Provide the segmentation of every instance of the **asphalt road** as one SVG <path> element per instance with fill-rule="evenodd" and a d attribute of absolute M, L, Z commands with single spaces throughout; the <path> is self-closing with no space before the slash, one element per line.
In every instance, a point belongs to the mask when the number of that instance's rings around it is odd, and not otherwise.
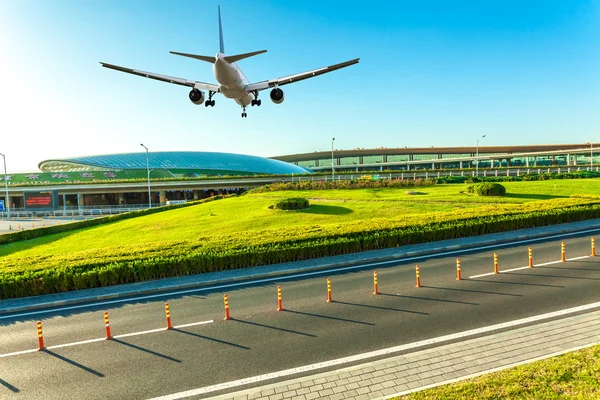
<path fill-rule="evenodd" d="M 554 263 L 560 260 L 560 239 L 533 245 L 534 264 L 550 264 L 471 279 L 467 277 L 493 271 L 493 251 L 498 252 L 500 271 L 528 266 L 527 246 L 489 248 L 460 256 L 462 281 L 456 281 L 456 257 L 426 259 L 377 268 L 380 294 L 373 296 L 373 268 L 339 274 L 317 275 L 243 287 L 236 286 L 198 291 L 195 295 L 164 297 L 169 302 L 173 325 L 180 325 L 207 321 L 203 324 L 59 348 L 51 346 L 104 337 L 103 311 L 109 312 L 112 335 L 118 335 L 156 329 L 165 326 L 164 300 L 133 302 L 110 308 L 42 312 L 32 316 L 1 316 L 0 321 L 0 398 L 132 398 L 148 398 L 367 352 L 599 301 L 600 277 L 600 256 Z M 565 239 L 567 259 L 590 256 L 590 236 Z M 9 353 L 37 348 L 36 320 L 42 320 L 47 351 L 4 356 Z M 223 292 L 228 294 L 232 320 L 224 321 Z M 277 312 L 277 285 L 282 286 L 284 311 Z M 326 277 L 331 278 L 333 303 L 327 303 Z M 415 263 L 419 263 L 422 288 L 415 288 Z"/>

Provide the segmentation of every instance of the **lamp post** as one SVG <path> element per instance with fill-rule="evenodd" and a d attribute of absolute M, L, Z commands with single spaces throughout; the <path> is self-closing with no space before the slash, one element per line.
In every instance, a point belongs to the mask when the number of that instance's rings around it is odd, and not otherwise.
<path fill-rule="evenodd" d="M 140 144 L 141 146 L 145 148 L 146 152 L 147 170 L 148 191 L 148 196 L 149 208 L 153 207 L 152 206 L 151 199 L 150 177 L 149 160 L 148 148 L 143 144 Z"/>
<path fill-rule="evenodd" d="M 486 137 L 486 135 L 482 135 L 481 137 L 477 139 L 476 154 L 476 176 L 478 176 L 478 153 L 479 141 L 484 138 Z"/>
<path fill-rule="evenodd" d="M 600 137 L 600 135 L 596 135 L 590 142 L 590 171 L 592 170 L 593 166 L 593 140 L 594 140 Z"/>
<path fill-rule="evenodd" d="M 0 154 L 3 158 L 4 164 L 4 171 L 5 191 L 5 207 L 7 211 L 7 216 L 9 219 L 11 215 L 10 212 L 10 205 L 8 191 L 8 187 L 7 172 L 5 154 L 0 153 Z"/>
<path fill-rule="evenodd" d="M 334 144 L 335 138 L 332 138 L 331 152 L 332 156 L 332 182 L 334 179 L 334 170 L 335 172 L 334 165 Z"/>

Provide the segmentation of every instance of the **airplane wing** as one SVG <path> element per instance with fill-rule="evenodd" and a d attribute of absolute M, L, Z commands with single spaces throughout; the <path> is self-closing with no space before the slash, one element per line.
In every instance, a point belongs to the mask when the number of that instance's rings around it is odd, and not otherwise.
<path fill-rule="evenodd" d="M 258 90 L 258 91 L 299 81 L 317 76 L 343 68 L 358 63 L 360 59 L 358 58 L 349 61 L 305 72 L 287 76 L 276 79 L 264 81 L 247 85 L 245 88 L 247 92 Z"/>
<path fill-rule="evenodd" d="M 114 65 L 102 62 L 100 62 L 102 66 L 108 68 L 148 78 L 170 83 L 175 84 L 192 87 L 198 89 L 209 90 L 215 92 L 219 92 L 219 86 L 214 84 L 188 80 L 180 78 L 157 74 Z"/>

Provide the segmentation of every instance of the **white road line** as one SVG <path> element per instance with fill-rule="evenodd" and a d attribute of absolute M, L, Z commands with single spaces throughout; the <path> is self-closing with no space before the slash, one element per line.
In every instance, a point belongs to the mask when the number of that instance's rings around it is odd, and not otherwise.
<path fill-rule="evenodd" d="M 518 362 L 487 370 L 440 382 L 424 386 L 384 397 L 382 399 L 388 399 L 401 396 L 420 391 L 444 385 L 453 383 L 496 372 L 537 361 L 580 350 L 594 346 L 596 344 L 588 344 L 564 350 L 563 350 L 550 354 Z"/>
<path fill-rule="evenodd" d="M 174 328 L 178 329 L 183 328 L 200 325 L 205 324 L 212 323 L 215 321 L 213 320 L 208 320 L 210 321 L 205 321 L 192 323 L 181 325 L 174 326 Z"/>
<path fill-rule="evenodd" d="M 588 255 L 584 256 L 583 256 L 571 258 L 567 258 L 566 261 L 572 261 L 588 258 L 592 257 L 590 256 L 586 256 Z"/>
<path fill-rule="evenodd" d="M 562 263 L 561 259 L 556 261 L 546 262 L 547 263 L 534 264 L 533 268 L 543 266 Z M 504 273 L 509 272 L 526 269 L 531 268 L 528 266 L 524 266 L 526 267 L 522 267 L 499 271 L 499 273 Z M 491 273 L 487 273 L 478 275 L 470 276 L 469 275 L 469 279 L 473 279 L 475 278 L 493 275 L 495 275 L 493 272 Z M 573 261 L 588 258 L 592 256 L 579 256 L 581 257 L 569 258 L 565 260 L 567 261 Z"/>
<path fill-rule="evenodd" d="M 0 354 L 0 358 L 9 357 L 19 355 L 36 352 L 39 350 L 37 349 L 29 349 L 31 350 L 27 350 L 10 353 L 4 354 Z"/>
<path fill-rule="evenodd" d="M 113 338 L 122 338 L 136 336 L 165 331 L 168 329 L 164 326 L 163 328 L 159 328 L 145 331 L 129 333 L 125 334 L 118 335 L 114 335 Z"/>
<path fill-rule="evenodd" d="M 406 257 L 398 256 L 397 259 L 338 268 L 293 274 L 247 281 L 230 283 L 219 285 L 185 290 L 177 291 L 176 289 L 167 293 L 140 296 L 123 299 L 119 299 L 96 302 L 88 304 L 61 307 L 44 310 L 27 312 L 18 314 L 0 316 L 0 320 L 77 309 L 96 307 L 107 305 L 123 303 L 129 303 L 137 301 L 208 291 L 253 285 L 263 283 L 304 277 L 308 276 L 321 275 L 329 273 L 336 273 L 371 267 L 397 263 L 403 263 L 433 257 L 441 257 L 502 247 L 509 245 L 516 245 L 569 236 L 583 235 L 587 233 L 598 232 L 600 228 L 548 236 L 541 238 L 525 239 L 507 243 L 495 244 L 448 251 L 435 253 L 430 255 L 422 255 L 410 257 Z"/>
<path fill-rule="evenodd" d="M 499 273 L 503 273 L 520 270 L 526 269 L 531 267 L 526 266 L 525 267 L 521 267 L 505 270 L 499 271 Z M 492 275 L 496 275 L 495 273 L 491 272 L 492 273 L 487 273 L 471 276 L 469 276 L 469 279 L 473 279 Z"/>
<path fill-rule="evenodd" d="M 242 379 L 167 395 L 154 398 L 150 400 L 174 400 L 237 387 L 250 384 L 256 384 L 267 380 L 280 378 L 293 375 L 360 361 L 371 358 L 383 356 L 416 348 L 471 336 L 543 320 L 588 310 L 600 307 L 600 302 L 589 304 L 530 317 L 461 332 L 421 341 L 365 353 L 318 363 Z"/>
<path fill-rule="evenodd" d="M 46 349 L 55 349 L 80 345 L 103 341 L 107 339 L 105 338 L 96 338 L 98 339 L 93 339 L 82 341 L 69 343 L 56 345 L 46 347 L 48 348 Z"/>
<path fill-rule="evenodd" d="M 99 342 L 108 340 L 105 338 L 95 338 L 97 339 L 92 339 L 81 341 L 49 346 L 45 347 L 50 350 L 55 349 Z M 165 331 L 167 331 L 167 327 L 161 328 L 118 335 L 114 335 L 113 338 L 117 339 L 148 334 Z M 0 354 L 0 358 L 8 357 L 30 353 L 40 351 L 37 349 L 31 349 L 22 351 L 4 354 Z M 214 322 L 214 320 L 207 320 L 209 321 L 204 321 L 187 324 L 182 325 L 174 326 L 174 328 L 181 328 L 200 325 L 209 324 Z"/>

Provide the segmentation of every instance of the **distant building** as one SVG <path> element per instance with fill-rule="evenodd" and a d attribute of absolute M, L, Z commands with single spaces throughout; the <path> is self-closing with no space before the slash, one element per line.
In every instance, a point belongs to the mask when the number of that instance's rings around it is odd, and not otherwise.
<path fill-rule="evenodd" d="M 165 172 L 170 176 L 194 176 L 269 175 L 304 174 L 311 172 L 304 168 L 277 160 L 262 157 L 238 154 L 211 152 L 150 152 L 147 160 L 145 152 L 134 153 L 116 154 L 45 160 L 39 163 L 39 169 L 44 172 L 81 172 L 104 171 L 141 171 L 145 174 L 147 170 L 147 161 L 151 170 Z"/>
<path fill-rule="evenodd" d="M 345 171 L 352 172 L 383 170 L 447 169 L 460 169 L 475 168 L 477 161 L 480 168 L 503 167 L 529 167 L 589 165 L 592 151 L 595 157 L 600 151 L 599 144 L 583 144 L 543 145 L 501 146 L 479 146 L 411 148 L 407 147 L 397 148 L 388 148 L 341 150 L 327 151 L 288 155 L 273 157 L 273 159 L 284 161 L 315 171 L 330 170 L 333 159 L 335 170 L 341 172 Z"/>

